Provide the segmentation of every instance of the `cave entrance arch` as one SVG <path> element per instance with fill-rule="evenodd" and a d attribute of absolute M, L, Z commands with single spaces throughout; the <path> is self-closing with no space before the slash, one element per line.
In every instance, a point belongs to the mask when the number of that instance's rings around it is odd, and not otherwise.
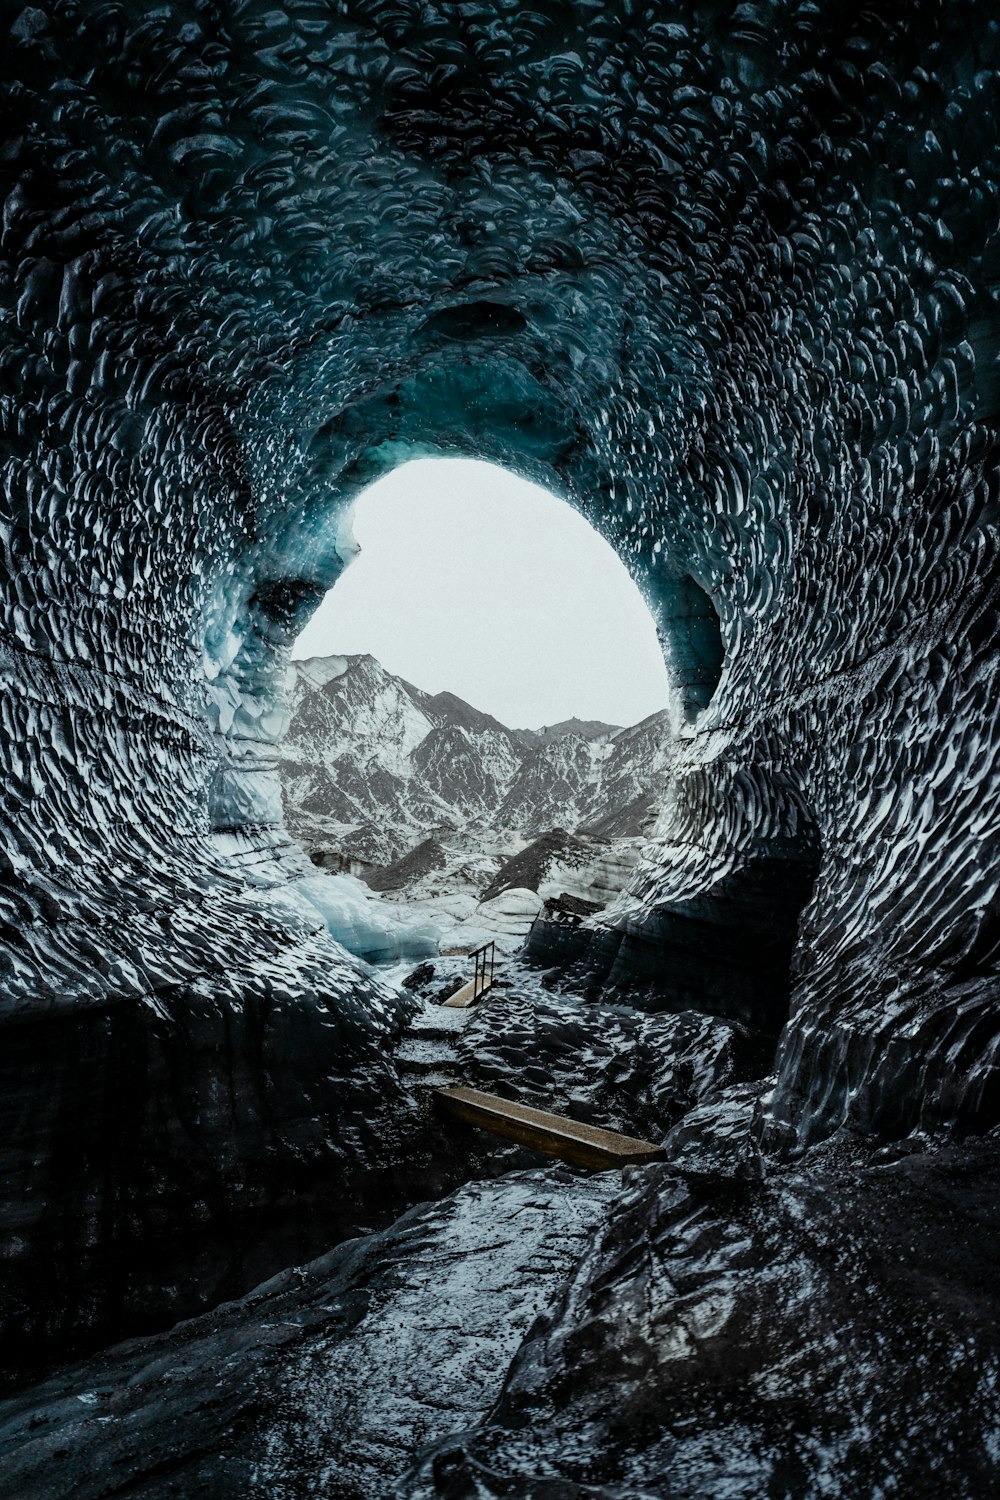
<path fill-rule="evenodd" d="M 667 706 L 671 688 L 651 612 L 620 557 L 579 512 L 544 486 L 487 461 L 452 457 L 417 457 L 399 465 L 356 497 L 342 523 L 341 546 L 359 551 L 302 630 L 292 650 L 293 657 L 370 651 L 388 668 L 432 691 L 451 690 L 512 727 L 537 727 L 573 717 L 629 725 Z"/>
<path fill-rule="evenodd" d="M 460 316 L 432 317 L 414 343 L 414 366 L 343 406 L 330 398 L 330 368 L 322 360 L 296 397 L 296 432 L 287 442 L 274 442 L 275 424 L 288 431 L 289 412 L 264 405 L 256 416 L 268 438 L 260 458 L 261 480 L 248 546 L 228 561 L 208 595 L 197 642 L 204 664 L 205 698 L 218 756 L 207 788 L 210 826 L 227 837 L 226 859 L 254 863 L 258 830 L 281 824 L 281 798 L 275 770 L 289 648 L 344 570 L 352 552 L 346 518 L 368 487 L 417 458 L 469 457 L 507 467 L 560 495 L 607 542 L 643 594 L 667 663 L 679 734 L 697 734 L 725 693 L 725 665 L 738 625 L 711 537 L 675 534 L 660 495 L 649 507 L 648 477 L 634 470 L 627 444 L 618 454 L 606 436 L 598 442 L 579 408 L 570 369 L 555 361 L 549 335 L 491 307 L 467 309 Z"/>
<path fill-rule="evenodd" d="M 343 554 L 358 553 L 317 609 L 291 650 L 289 729 L 281 753 L 285 827 L 318 865 L 360 877 L 384 893 L 427 882 L 443 862 L 468 865 L 466 882 L 478 895 L 542 883 L 563 856 L 585 868 L 587 850 L 637 837 L 655 809 L 657 782 L 680 709 L 669 710 L 670 687 L 654 620 L 622 561 L 579 512 L 549 491 L 492 464 L 465 459 L 422 457 L 403 464 L 357 496 L 340 525 Z M 536 869 L 522 859 L 505 887 L 501 869 L 538 842 Z M 626 744 L 621 733 L 637 725 L 642 732 Z M 461 860 L 463 828 L 469 831 L 468 858 Z"/>

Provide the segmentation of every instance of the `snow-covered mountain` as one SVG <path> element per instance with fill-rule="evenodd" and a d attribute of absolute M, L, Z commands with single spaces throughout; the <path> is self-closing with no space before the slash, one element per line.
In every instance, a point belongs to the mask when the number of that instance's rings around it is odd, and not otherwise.
<path fill-rule="evenodd" d="M 632 728 L 574 719 L 539 730 L 513 730 L 447 692 L 431 695 L 385 670 L 372 655 L 314 658 L 291 664 L 290 723 L 281 755 L 286 824 L 307 850 L 336 853 L 358 870 L 391 865 L 434 834 L 468 833 L 470 851 L 483 848 L 481 835 L 489 835 L 494 845 L 507 834 L 510 853 L 554 827 L 606 839 L 637 836 L 647 821 L 671 759 L 667 715 L 659 711 Z"/>

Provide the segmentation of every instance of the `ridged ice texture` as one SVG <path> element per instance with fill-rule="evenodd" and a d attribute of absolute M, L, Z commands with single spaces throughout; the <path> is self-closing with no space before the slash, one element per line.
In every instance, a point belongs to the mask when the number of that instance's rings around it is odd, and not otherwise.
<path fill-rule="evenodd" d="M 9 144 L 3 158 L 3 761 L 6 1008 L 15 1014 L 145 996 L 211 969 L 244 977 L 276 964 L 281 986 L 341 963 L 322 934 L 288 938 L 272 897 L 246 898 L 248 848 L 265 883 L 279 816 L 270 750 L 283 729 L 279 684 L 286 646 L 351 552 L 342 507 L 364 483 L 411 454 L 444 451 L 497 459 L 569 496 L 626 558 L 658 618 L 686 717 L 682 756 L 634 902 L 683 901 L 807 821 L 818 832 L 823 862 L 805 918 L 772 1118 L 779 1136 L 818 1137 L 847 1117 L 889 1129 L 996 1118 L 997 481 L 995 443 L 1000 276 L 997 24 L 989 3 L 833 4 L 409 4 L 381 0 L 162 5 L 38 2 L 3 22 Z"/>

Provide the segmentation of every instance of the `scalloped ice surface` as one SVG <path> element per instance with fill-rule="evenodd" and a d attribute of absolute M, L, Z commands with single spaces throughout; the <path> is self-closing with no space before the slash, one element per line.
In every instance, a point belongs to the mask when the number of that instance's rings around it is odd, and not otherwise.
<path fill-rule="evenodd" d="M 840 4 L 440 4 L 235 0 L 230 5 L 39 2 L 6 11 L 2 250 L 4 440 L 0 540 L 3 975 L 5 1195 L 22 1204 L 2 1247 L 15 1266 L 44 1254 L 70 1286 L 78 1248 L 271 1199 L 286 1170 L 365 1168 L 380 1136 L 371 1101 L 398 1098 L 383 1052 L 402 1020 L 399 1004 L 346 955 L 288 886 L 304 869 L 282 837 L 275 763 L 287 647 L 352 550 L 344 511 L 361 486 L 409 456 L 445 452 L 495 459 L 564 493 L 617 548 L 650 598 L 676 683 L 680 746 L 656 833 L 623 907 L 633 926 L 660 903 L 676 907 L 808 836 L 822 853 L 794 959 L 794 993 L 764 1130 L 770 1142 L 818 1140 L 847 1120 L 884 1131 L 991 1124 L 998 1116 L 997 618 L 1000 36 L 990 3 L 872 3 L 853 19 Z M 14 1321 L 30 1291 L 14 1278 Z"/>

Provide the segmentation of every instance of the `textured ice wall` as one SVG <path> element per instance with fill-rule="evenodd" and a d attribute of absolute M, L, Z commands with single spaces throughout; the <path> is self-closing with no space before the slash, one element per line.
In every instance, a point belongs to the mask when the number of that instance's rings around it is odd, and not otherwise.
<path fill-rule="evenodd" d="M 687 715 L 683 753 L 636 900 L 682 902 L 810 826 L 823 858 L 795 962 L 796 985 L 771 1118 L 779 1135 L 816 1137 L 847 1117 L 887 1129 L 997 1118 L 996 621 L 997 617 L 998 25 L 988 4 L 872 3 L 856 18 L 835 3 L 661 5 L 349 3 L 112 4 L 41 0 L 6 18 L 3 255 L 2 745 L 5 1017 L 18 1020 L 143 1002 L 177 1022 L 195 983 L 226 1016 L 251 996 L 300 1017 L 328 1005 L 374 1041 L 385 1023 L 324 933 L 289 924 L 272 855 L 278 804 L 268 753 L 283 726 L 279 687 L 285 648 L 349 554 L 340 508 L 371 478 L 414 452 L 454 451 L 500 460 L 566 493 L 625 556 L 655 610 Z M 24 1138 L 23 1112 L 3 1135 Z"/>

